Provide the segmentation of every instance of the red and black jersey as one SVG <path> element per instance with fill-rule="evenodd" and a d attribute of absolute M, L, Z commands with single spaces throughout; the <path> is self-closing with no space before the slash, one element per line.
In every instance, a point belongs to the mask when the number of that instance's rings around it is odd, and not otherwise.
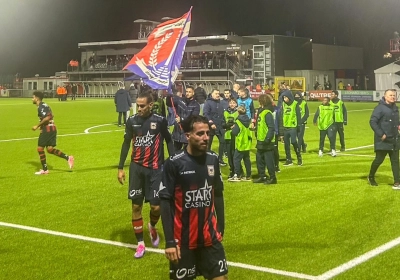
<path fill-rule="evenodd" d="M 42 132 L 46 132 L 55 131 L 56 129 L 53 118 L 54 118 L 51 108 L 45 103 L 41 101 L 38 107 L 38 116 L 40 121 L 49 116 L 50 116 L 50 120 L 46 123 L 41 126 L 41 128 Z"/>
<path fill-rule="evenodd" d="M 217 220 L 214 202 L 214 193 L 218 192 L 222 194 L 223 188 L 223 184 L 219 164 L 218 155 L 211 151 L 202 156 L 195 157 L 188 154 L 186 149 L 166 160 L 164 165 L 162 186 L 160 186 L 159 195 L 160 199 L 171 201 L 171 209 L 173 233 L 174 238 L 178 245 L 184 248 L 195 249 L 201 247 L 206 247 L 223 240 L 217 226 Z M 164 231 L 171 230 L 168 225 L 164 225 Z"/>
<path fill-rule="evenodd" d="M 167 142 L 171 141 L 171 136 L 168 130 L 168 124 L 166 119 L 156 114 L 151 114 L 147 118 L 143 118 L 136 114 L 131 117 L 127 120 L 124 138 L 129 140 L 132 139 L 132 151 L 131 160 L 136 163 L 145 167 L 153 169 L 159 169 L 164 161 L 164 149 L 163 142 L 165 138 Z"/>

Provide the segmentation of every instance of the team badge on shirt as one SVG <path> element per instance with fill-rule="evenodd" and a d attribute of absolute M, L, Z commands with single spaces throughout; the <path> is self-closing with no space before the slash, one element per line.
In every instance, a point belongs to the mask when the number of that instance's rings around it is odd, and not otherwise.
<path fill-rule="evenodd" d="M 156 129 L 157 127 L 157 123 L 155 122 L 151 122 L 150 127 L 150 129 Z"/>
<path fill-rule="evenodd" d="M 214 176 L 215 172 L 214 170 L 214 166 L 212 165 L 207 165 L 208 175 L 210 176 Z"/>

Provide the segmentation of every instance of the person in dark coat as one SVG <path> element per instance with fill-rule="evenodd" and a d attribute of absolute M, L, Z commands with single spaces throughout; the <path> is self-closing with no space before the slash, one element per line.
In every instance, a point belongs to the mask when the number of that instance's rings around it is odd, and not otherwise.
<path fill-rule="evenodd" d="M 209 120 L 210 128 L 211 128 L 210 132 L 210 136 L 208 144 L 208 149 L 211 149 L 212 144 L 214 135 L 218 137 L 219 143 L 219 162 L 221 166 L 226 166 L 226 164 L 223 160 L 223 155 L 225 142 L 224 140 L 225 130 L 223 129 L 224 117 L 224 112 L 222 104 L 220 102 L 220 94 L 218 89 L 214 89 L 211 94 L 212 96 L 205 102 L 203 114 Z"/>
<path fill-rule="evenodd" d="M 370 119 L 370 125 L 374 133 L 374 148 L 376 156 L 371 165 L 368 180 L 371 186 L 379 186 L 375 180 L 375 175 L 377 170 L 384 160 L 387 154 L 389 154 L 394 181 L 393 187 L 392 188 L 396 190 L 400 190 L 399 171 L 399 146 L 398 142 L 399 134 L 398 130 L 399 126 L 399 113 L 398 108 L 395 103 L 396 99 L 396 90 L 389 89 L 385 91 L 384 96 L 377 106 L 375 108 Z"/>
<path fill-rule="evenodd" d="M 199 84 L 195 90 L 194 91 L 194 98 L 200 106 L 200 110 L 203 110 L 204 105 L 206 100 L 207 100 L 207 94 L 203 87 L 202 88 L 202 84 Z"/>
<path fill-rule="evenodd" d="M 128 91 L 124 89 L 126 88 L 122 85 L 119 90 L 116 93 L 114 98 L 114 102 L 116 107 L 116 112 L 118 112 L 119 113 L 118 118 L 118 126 L 121 126 L 121 118 L 123 115 L 123 121 L 125 126 L 127 118 L 127 111 L 129 111 L 132 105 L 132 102 Z"/>
<path fill-rule="evenodd" d="M 173 128 L 172 137 L 174 144 L 175 150 L 181 150 L 188 142 L 187 138 L 181 126 L 181 122 L 187 118 L 192 115 L 200 115 L 200 106 L 194 97 L 195 93 L 193 87 L 190 86 L 186 88 L 186 93 L 185 97 L 181 97 L 176 95 L 166 96 L 166 102 L 167 106 L 173 110 L 175 115 L 174 130 Z"/>
<path fill-rule="evenodd" d="M 131 105 L 132 111 L 132 115 L 136 114 L 136 101 L 138 94 L 138 83 L 133 83 L 133 82 L 130 84 L 129 93 L 132 103 Z"/>

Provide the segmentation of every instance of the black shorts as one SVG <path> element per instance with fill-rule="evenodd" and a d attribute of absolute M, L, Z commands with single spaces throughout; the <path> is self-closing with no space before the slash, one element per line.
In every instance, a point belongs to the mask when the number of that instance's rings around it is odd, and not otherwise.
<path fill-rule="evenodd" d="M 40 133 L 38 140 L 38 146 L 42 147 L 53 146 L 53 147 L 57 145 L 56 144 L 57 131 L 44 132 L 44 131 Z"/>
<path fill-rule="evenodd" d="M 145 202 L 150 202 L 151 205 L 160 205 L 160 200 L 158 196 L 158 193 L 161 182 L 161 169 L 152 169 L 144 167 L 134 162 L 131 161 L 129 171 L 129 188 L 128 197 L 135 204 L 141 205 L 143 203 L 143 199 L 145 199 Z"/>
<path fill-rule="evenodd" d="M 194 249 L 185 249 L 181 248 L 181 258 L 178 264 L 174 264 L 170 263 L 170 279 L 195 279 L 197 275 L 202 275 L 205 279 L 210 279 L 228 274 L 227 260 L 226 262 L 225 252 L 222 244 L 218 242 L 219 243 L 214 244 L 211 246 Z"/>

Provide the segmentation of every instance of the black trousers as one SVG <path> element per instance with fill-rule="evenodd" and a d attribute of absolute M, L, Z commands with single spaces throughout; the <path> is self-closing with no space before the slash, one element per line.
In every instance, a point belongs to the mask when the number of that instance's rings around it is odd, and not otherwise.
<path fill-rule="evenodd" d="M 228 163 L 230 170 L 230 175 L 233 175 L 235 171 L 234 166 L 234 161 L 233 161 L 235 149 L 235 142 L 229 139 L 225 139 L 225 146 L 228 158 Z"/>
<path fill-rule="evenodd" d="M 257 149 L 256 157 L 257 167 L 259 177 L 266 177 L 265 170 L 267 168 L 269 175 L 270 179 L 275 179 L 276 177 L 275 173 L 275 169 L 274 150 L 261 150 Z"/>
<path fill-rule="evenodd" d="M 123 123 L 126 124 L 126 120 L 127 112 L 117 112 L 119 113 L 118 118 L 118 125 L 121 125 L 121 118 L 123 115 Z"/>
<path fill-rule="evenodd" d="M 278 148 L 279 140 L 279 136 L 277 135 L 275 135 L 274 152 L 274 157 L 275 167 L 278 168 L 279 168 L 279 163 L 280 159 L 279 154 L 279 146 Z"/>
<path fill-rule="evenodd" d="M 319 150 L 324 150 L 324 142 L 327 135 L 330 143 L 330 148 L 331 150 L 335 150 L 336 140 L 336 133 L 335 126 L 334 124 L 330 126 L 329 126 L 327 130 L 320 130 L 320 135 Z"/>
<path fill-rule="evenodd" d="M 397 150 L 379 150 L 375 151 L 376 156 L 375 157 L 374 161 L 372 162 L 369 174 L 370 177 L 374 177 L 379 167 L 383 162 L 387 154 L 389 154 L 391 165 L 394 181 L 395 182 L 400 182 L 399 179 L 399 150 L 395 149 Z"/>
<path fill-rule="evenodd" d="M 304 140 L 305 130 L 305 124 L 301 124 L 303 125 L 300 125 L 300 130 L 297 135 L 298 137 L 298 144 L 300 149 L 305 149 L 305 147 L 306 149 Z"/>
<path fill-rule="evenodd" d="M 241 163 L 242 159 L 243 159 L 246 171 L 246 177 L 251 177 L 251 166 L 250 155 L 250 151 L 241 151 L 235 150 L 234 155 L 234 166 L 235 174 L 239 177 L 241 177 L 243 175 L 241 169 Z"/>
<path fill-rule="evenodd" d="M 222 160 L 223 162 L 223 157 L 225 142 L 224 135 L 218 135 L 220 134 L 216 135 L 218 139 L 219 143 L 218 154 L 220 163 Z M 212 143 L 213 141 L 214 135 L 210 135 L 208 145 L 208 149 L 211 150 Z"/>
<path fill-rule="evenodd" d="M 286 156 L 286 160 L 292 160 L 290 145 L 291 143 L 293 146 L 297 157 L 301 157 L 299 147 L 297 140 L 297 128 L 284 128 L 284 144 Z"/>
<path fill-rule="evenodd" d="M 336 122 L 335 124 L 335 128 L 338 134 L 339 134 L 340 144 L 342 149 L 346 148 L 345 147 L 344 132 L 344 126 L 342 122 Z"/>

